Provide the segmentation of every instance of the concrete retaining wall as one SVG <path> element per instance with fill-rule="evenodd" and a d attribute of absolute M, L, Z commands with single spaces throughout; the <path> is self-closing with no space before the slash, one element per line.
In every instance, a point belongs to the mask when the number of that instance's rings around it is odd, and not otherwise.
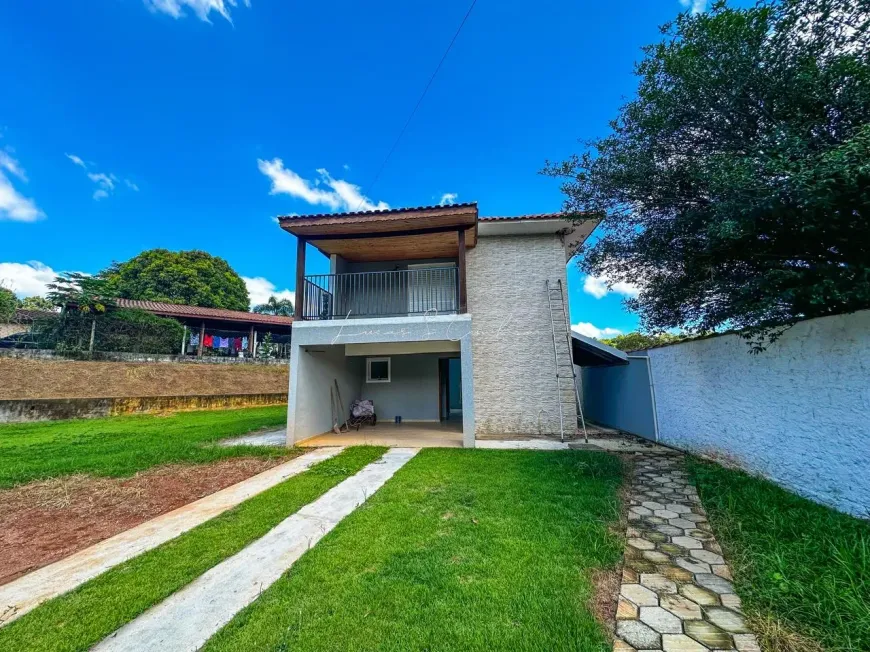
<path fill-rule="evenodd" d="M 84 418 L 94 418 L 134 414 L 215 409 L 232 409 L 261 406 L 287 404 L 287 393 L 266 394 L 142 397 L 0 400 L 0 423 L 14 423 Z"/>
<path fill-rule="evenodd" d="M 75 357 L 57 354 L 54 350 L 30 349 L 0 349 L 0 358 L 11 358 L 41 360 L 59 360 L 82 359 L 97 361 L 139 362 L 184 363 L 226 365 L 246 364 L 251 365 L 284 365 L 288 364 L 288 359 L 270 358 L 266 359 L 256 358 L 243 358 L 224 356 L 206 356 L 202 357 L 156 354 L 113 352 L 96 352 Z"/>

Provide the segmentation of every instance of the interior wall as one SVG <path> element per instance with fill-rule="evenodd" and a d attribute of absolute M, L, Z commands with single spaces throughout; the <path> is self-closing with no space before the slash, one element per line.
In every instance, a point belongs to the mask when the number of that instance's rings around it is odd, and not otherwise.
<path fill-rule="evenodd" d="M 295 366 L 295 395 L 289 403 L 288 426 L 288 439 L 293 442 L 324 433 L 332 429 L 332 414 L 330 406 L 330 388 L 334 386 L 334 381 L 338 382 L 344 409 L 341 417 L 346 416 L 349 412 L 352 401 L 360 397 L 360 386 L 364 378 L 364 359 L 344 356 L 344 345 L 324 346 L 294 347 L 294 357 L 291 361 L 291 367 Z"/>
<path fill-rule="evenodd" d="M 439 403 L 438 366 L 439 354 L 391 355 L 391 383 L 365 383 L 365 357 L 358 358 L 362 363 L 360 395 L 364 399 L 369 399 L 373 401 L 379 421 L 393 421 L 396 416 L 401 416 L 404 421 L 439 421 Z"/>

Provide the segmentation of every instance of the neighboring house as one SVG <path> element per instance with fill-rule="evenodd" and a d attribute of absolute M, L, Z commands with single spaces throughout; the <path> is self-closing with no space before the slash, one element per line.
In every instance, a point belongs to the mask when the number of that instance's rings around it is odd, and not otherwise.
<path fill-rule="evenodd" d="M 282 348 L 289 347 L 293 318 L 289 317 L 215 308 L 211 308 L 161 302 L 119 298 L 114 300 L 116 307 L 142 310 L 159 316 L 173 318 L 187 326 L 189 335 L 185 339 L 185 354 L 202 356 L 204 352 L 203 341 L 207 336 L 229 338 L 244 338 L 247 345 L 244 350 L 246 354 L 253 355 L 266 334 L 270 332 L 274 343 Z M 213 347 L 212 352 L 221 353 L 221 349 Z"/>
<path fill-rule="evenodd" d="M 564 312 L 551 313 L 550 298 L 562 291 L 567 311 L 566 262 L 597 224 L 592 218 L 574 224 L 558 214 L 479 218 L 475 202 L 448 206 L 395 209 L 383 211 L 280 217 L 281 228 L 297 236 L 296 317 L 292 333 L 287 441 L 292 444 L 332 429 L 331 395 L 337 382 L 345 417 L 353 399 L 373 399 L 379 421 L 428 422 L 461 430 L 463 445 L 473 447 L 476 438 L 492 435 L 575 435 L 577 418 L 572 383 L 557 384 L 556 367 L 570 378 L 572 361 Z M 330 274 L 305 275 L 306 242 L 330 258 Z"/>

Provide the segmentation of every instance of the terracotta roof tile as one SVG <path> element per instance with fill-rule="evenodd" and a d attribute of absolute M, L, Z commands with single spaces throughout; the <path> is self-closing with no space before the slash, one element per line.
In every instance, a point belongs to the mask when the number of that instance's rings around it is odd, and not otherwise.
<path fill-rule="evenodd" d="M 192 306 L 151 301 L 135 300 L 120 298 L 114 301 L 117 306 L 123 308 L 138 309 L 164 316 L 188 318 L 203 318 L 228 321 L 235 321 L 262 324 L 270 324 L 288 326 L 292 324 L 294 318 L 274 315 L 266 315 L 249 312 Z"/>
<path fill-rule="evenodd" d="M 420 212 L 443 209 L 476 207 L 477 202 L 466 202 L 441 206 L 437 205 L 412 207 L 402 207 L 382 210 L 368 211 L 358 211 L 334 213 L 325 213 L 298 215 L 282 216 L 278 217 L 279 222 L 307 219 L 324 218 L 342 218 L 346 217 L 350 218 L 363 216 L 370 217 L 377 219 L 381 217 L 388 219 L 394 214 Z"/>

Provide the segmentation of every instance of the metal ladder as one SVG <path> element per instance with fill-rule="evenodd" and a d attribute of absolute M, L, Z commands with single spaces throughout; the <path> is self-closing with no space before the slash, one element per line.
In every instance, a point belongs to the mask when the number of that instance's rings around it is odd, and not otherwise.
<path fill-rule="evenodd" d="M 577 418 L 582 426 L 585 442 L 588 443 L 588 435 L 585 424 L 573 361 L 572 346 L 569 318 L 564 296 L 562 282 L 560 278 L 554 288 L 548 279 L 546 285 L 551 322 L 554 358 L 559 404 L 560 430 L 561 441 L 565 442 L 565 405 L 567 405 L 564 382 L 570 379 Z M 559 360 L 559 355 L 557 343 L 557 330 L 564 333 L 567 346 L 567 360 Z M 571 432 L 572 436 L 576 431 L 576 422 Z"/>

